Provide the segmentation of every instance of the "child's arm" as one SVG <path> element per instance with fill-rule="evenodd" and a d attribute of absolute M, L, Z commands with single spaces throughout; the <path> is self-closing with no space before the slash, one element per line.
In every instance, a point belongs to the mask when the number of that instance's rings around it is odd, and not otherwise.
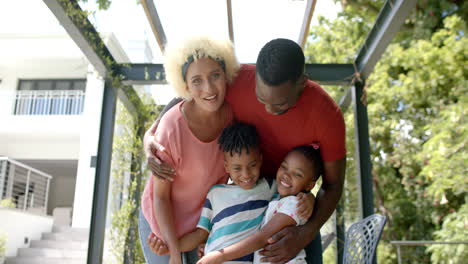
<path fill-rule="evenodd" d="M 174 223 L 174 219 L 172 211 L 172 206 L 170 194 L 172 182 L 168 181 L 159 179 L 154 176 L 154 184 L 153 188 L 154 196 L 154 205 L 155 215 L 159 228 L 164 239 L 166 243 L 169 248 L 169 252 L 171 257 L 171 263 L 175 263 L 180 262 L 180 251 L 176 234 Z"/>
<path fill-rule="evenodd" d="M 182 252 L 185 252 L 190 251 L 197 247 L 202 243 L 206 242 L 207 239 L 209 234 L 206 230 L 201 228 L 197 228 L 196 230 L 190 233 L 185 235 L 181 238 L 179 240 L 179 247 Z"/>
<path fill-rule="evenodd" d="M 220 263 L 242 257 L 262 248 L 268 244 L 268 239 L 273 235 L 278 232 L 285 227 L 290 226 L 296 225 L 296 221 L 291 217 L 285 214 L 281 213 L 276 213 L 271 219 L 260 231 L 255 233 L 240 241 L 223 249 L 217 251 L 211 252 L 198 261 L 197 264 L 203 264 Z"/>
<path fill-rule="evenodd" d="M 179 248 L 181 252 L 186 252 L 198 247 L 201 244 L 205 242 L 208 237 L 209 233 L 205 230 L 200 228 L 197 228 L 196 230 L 190 233 L 185 235 L 181 238 L 178 241 Z M 158 249 L 155 253 L 159 256 L 161 255 L 165 255 L 169 254 L 169 251 L 167 246 L 165 242 L 159 239 L 158 238 L 157 244 L 158 242 Z"/>

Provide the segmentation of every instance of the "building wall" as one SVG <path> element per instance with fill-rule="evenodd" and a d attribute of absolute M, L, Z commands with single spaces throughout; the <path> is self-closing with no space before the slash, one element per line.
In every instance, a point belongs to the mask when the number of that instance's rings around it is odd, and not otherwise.
<path fill-rule="evenodd" d="M 51 217 L 38 215 L 31 213 L 22 211 L 15 209 L 0 208 L 0 230 L 7 234 L 6 253 L 7 258 L 16 256 L 18 248 L 25 248 L 29 246 L 31 240 L 40 240 L 42 232 L 52 232 L 53 218 Z"/>
<path fill-rule="evenodd" d="M 86 79 L 88 63 L 76 45 L 65 35 L 13 35 L 0 35 L 0 124 L 0 155 L 8 156 L 15 159 L 73 159 L 78 159 L 80 130 L 82 126 L 82 116 L 36 116 L 12 115 L 14 108 L 15 98 L 19 80 L 24 79 Z"/>
<path fill-rule="evenodd" d="M 73 207 L 75 188 L 77 172 L 78 160 L 21 160 L 19 161 L 53 176 L 53 178 L 50 183 L 48 203 L 47 206 L 47 214 L 52 216 L 53 210 L 57 207 Z"/>

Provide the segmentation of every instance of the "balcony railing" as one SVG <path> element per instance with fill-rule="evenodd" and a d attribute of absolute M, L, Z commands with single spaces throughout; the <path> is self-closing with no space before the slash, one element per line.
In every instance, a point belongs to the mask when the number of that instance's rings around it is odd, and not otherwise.
<path fill-rule="evenodd" d="M 81 90 L 18 90 L 17 92 L 14 113 L 16 115 L 80 115 L 83 111 L 85 95 L 85 92 Z"/>
<path fill-rule="evenodd" d="M 7 157 L 0 157 L 0 200 L 7 199 L 11 199 L 17 209 L 26 210 L 38 211 L 45 214 L 47 211 L 47 207 L 50 182 L 52 176 L 20 162 L 11 159 Z"/>

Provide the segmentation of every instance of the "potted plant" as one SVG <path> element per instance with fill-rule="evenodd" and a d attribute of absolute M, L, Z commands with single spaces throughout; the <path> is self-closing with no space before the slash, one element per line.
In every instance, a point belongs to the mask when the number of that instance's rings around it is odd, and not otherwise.
<path fill-rule="evenodd" d="M 16 204 L 14 203 L 12 199 L 4 199 L 0 201 L 0 208 L 16 208 Z"/>

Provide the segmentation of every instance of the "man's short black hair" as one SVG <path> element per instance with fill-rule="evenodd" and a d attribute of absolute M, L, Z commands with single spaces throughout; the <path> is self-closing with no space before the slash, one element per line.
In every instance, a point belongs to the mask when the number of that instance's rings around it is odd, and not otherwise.
<path fill-rule="evenodd" d="M 321 157 L 320 151 L 318 148 L 314 148 L 312 145 L 303 145 L 294 148 L 289 152 L 293 152 L 296 151 L 300 153 L 312 163 L 314 167 L 315 171 L 314 177 L 314 181 L 318 179 L 319 176 L 323 174 L 323 161 Z"/>
<path fill-rule="evenodd" d="M 305 57 L 301 47 L 295 42 L 291 40 L 278 38 L 267 43 L 261 50 L 258 56 L 256 64 L 256 71 L 257 73 L 265 84 L 275 86 L 279 85 L 288 81 L 296 82 L 304 72 Z"/>
<path fill-rule="evenodd" d="M 235 153 L 241 154 L 243 148 L 248 154 L 249 149 L 260 149 L 260 144 L 259 137 L 255 127 L 253 125 L 241 122 L 237 122 L 237 123 L 225 128 L 222 133 L 218 140 L 220 148 L 224 153 L 229 152 L 231 156 Z"/>

